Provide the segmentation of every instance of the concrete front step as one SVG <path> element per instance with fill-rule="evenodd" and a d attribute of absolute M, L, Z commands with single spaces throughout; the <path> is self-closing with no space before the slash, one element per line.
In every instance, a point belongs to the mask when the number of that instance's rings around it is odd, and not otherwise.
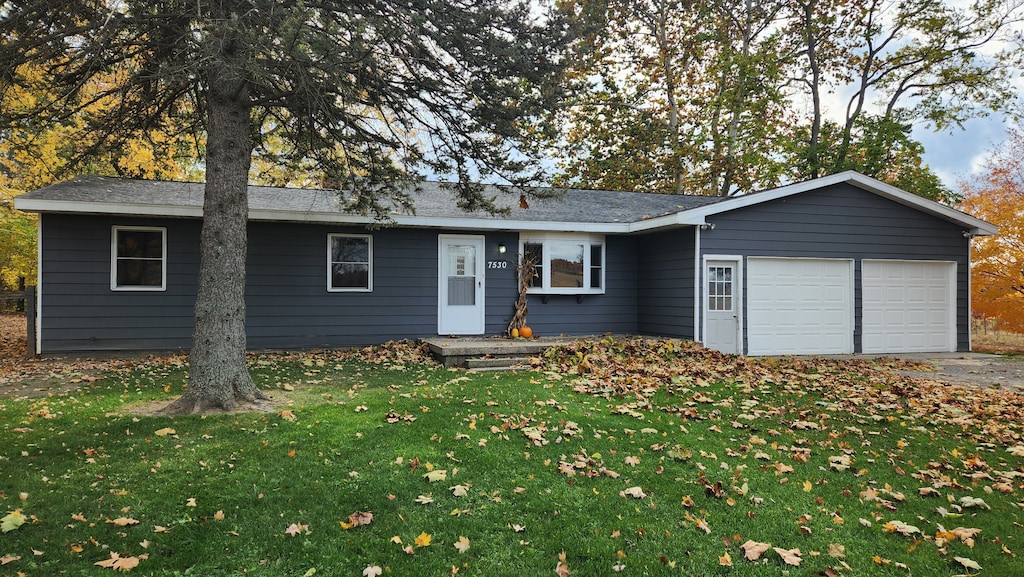
<path fill-rule="evenodd" d="M 468 360 L 478 358 L 526 357 L 540 355 L 549 347 L 569 343 L 576 339 L 567 337 L 553 337 L 529 339 L 511 339 L 494 337 L 468 338 L 437 337 L 422 339 L 434 357 L 446 367 L 465 367 Z"/>
<path fill-rule="evenodd" d="M 472 370 L 500 371 L 501 370 L 525 370 L 530 368 L 530 364 L 527 358 L 523 357 L 481 357 L 477 358 L 470 358 L 465 360 L 465 367 Z"/>

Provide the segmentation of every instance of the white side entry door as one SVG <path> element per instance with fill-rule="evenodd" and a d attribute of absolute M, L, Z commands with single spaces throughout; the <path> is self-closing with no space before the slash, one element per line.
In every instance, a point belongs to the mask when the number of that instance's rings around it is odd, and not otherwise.
<path fill-rule="evenodd" d="M 724 353 L 737 354 L 741 352 L 740 335 L 739 262 L 730 260 L 715 260 L 707 259 L 704 268 L 704 346 Z"/>

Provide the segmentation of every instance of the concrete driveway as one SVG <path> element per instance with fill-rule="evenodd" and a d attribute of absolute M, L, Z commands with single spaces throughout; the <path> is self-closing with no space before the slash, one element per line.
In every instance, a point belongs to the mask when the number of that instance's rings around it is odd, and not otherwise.
<path fill-rule="evenodd" d="M 933 370 L 902 372 L 910 376 L 955 384 L 987 387 L 1010 388 L 1024 391 L 1024 356 L 1006 356 L 978 353 L 915 353 L 894 355 L 899 358 L 921 362 L 931 366 Z"/>

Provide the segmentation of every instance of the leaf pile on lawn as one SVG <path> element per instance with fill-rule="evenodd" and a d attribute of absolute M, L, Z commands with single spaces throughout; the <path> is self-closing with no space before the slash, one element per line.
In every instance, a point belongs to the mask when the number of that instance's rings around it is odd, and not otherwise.
<path fill-rule="evenodd" d="M 48 391 L 68 391 L 91 386 L 106 375 L 148 372 L 166 373 L 168 369 L 183 369 L 187 363 L 187 355 L 180 353 L 167 355 L 149 355 L 140 358 L 72 359 L 59 358 L 27 359 L 20 357 L 0 360 L 0 395 L 15 396 L 45 396 Z M 402 369 L 409 365 L 429 365 L 435 363 L 425 344 L 407 340 L 389 342 L 382 345 L 349 350 L 325 350 L 309 352 L 287 352 L 247 353 L 249 367 L 256 369 L 284 363 L 303 362 L 309 367 L 326 367 L 340 362 L 357 361 L 390 368 Z"/>
<path fill-rule="evenodd" d="M 583 340 L 549 349 L 533 362 L 536 368 L 567 376 L 575 391 L 609 398 L 630 396 L 635 402 L 623 404 L 623 409 L 650 404 L 656 393 L 667 393 L 673 404 L 660 407 L 664 411 L 700 416 L 698 407 L 723 401 L 708 395 L 707 390 L 712 383 L 729 383 L 742 394 L 752 395 L 768 386 L 772 391 L 810 398 L 826 409 L 823 414 L 842 412 L 870 418 L 895 412 L 932 424 L 946 424 L 962 427 L 973 440 L 1010 445 L 1021 441 L 1024 428 L 1024 410 L 1019 393 L 1011 390 L 956 387 L 928 380 L 900 375 L 897 371 L 922 369 L 921 363 L 891 358 L 869 359 L 797 358 L 762 358 L 723 354 L 689 341 L 637 337 L 626 339 Z M 794 423 L 796 428 L 821 427 L 801 418 Z"/>

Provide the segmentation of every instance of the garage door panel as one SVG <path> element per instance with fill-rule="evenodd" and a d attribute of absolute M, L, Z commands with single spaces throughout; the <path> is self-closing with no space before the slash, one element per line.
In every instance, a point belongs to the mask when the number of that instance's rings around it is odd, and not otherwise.
<path fill-rule="evenodd" d="M 954 351 L 956 347 L 955 300 L 956 264 L 951 262 L 900 261 L 892 260 L 865 260 L 862 264 L 863 319 L 864 329 L 862 349 L 866 353 L 931 352 Z"/>
<path fill-rule="evenodd" d="M 853 352 L 852 323 L 853 316 L 852 263 L 847 260 L 821 259 L 762 258 L 753 257 L 748 259 L 748 327 L 748 350 L 750 355 L 783 354 L 837 354 Z"/>

